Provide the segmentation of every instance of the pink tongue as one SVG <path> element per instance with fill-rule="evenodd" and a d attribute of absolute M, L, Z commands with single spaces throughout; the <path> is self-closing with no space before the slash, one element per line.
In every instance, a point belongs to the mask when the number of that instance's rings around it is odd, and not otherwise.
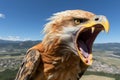
<path fill-rule="evenodd" d="M 84 55 L 85 58 L 88 58 L 89 56 L 88 52 L 85 52 L 81 47 L 80 50 L 81 50 L 83 55 Z"/>
<path fill-rule="evenodd" d="M 79 48 L 81 51 L 84 57 L 87 58 L 89 57 L 88 50 L 86 44 L 82 41 L 80 39 L 79 44 Z"/>

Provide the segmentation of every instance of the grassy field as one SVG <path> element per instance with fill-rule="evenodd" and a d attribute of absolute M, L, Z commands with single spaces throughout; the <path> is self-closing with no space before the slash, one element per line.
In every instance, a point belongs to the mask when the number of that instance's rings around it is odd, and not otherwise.
<path fill-rule="evenodd" d="M 91 75 L 87 75 L 83 76 L 80 80 L 115 80 L 115 78 L 112 78 L 103 76 Z"/>
<path fill-rule="evenodd" d="M 6 69 L 5 71 L 1 72 L 0 73 L 0 80 L 14 80 L 15 76 L 16 76 L 17 70 L 12 70 Z"/>
<path fill-rule="evenodd" d="M 86 75 L 82 75 L 84 76 L 79 80 L 120 80 L 120 74 L 112 74 L 100 72 L 94 72 L 88 71 L 84 74 Z M 8 69 L 2 72 L 0 72 L 0 80 L 14 80 L 15 77 L 18 70 L 11 69 L 13 70 L 11 70 Z"/>
<path fill-rule="evenodd" d="M 80 79 L 83 80 L 120 80 L 120 74 L 113 74 L 102 72 L 96 72 L 90 71 L 86 71 L 82 78 Z"/>

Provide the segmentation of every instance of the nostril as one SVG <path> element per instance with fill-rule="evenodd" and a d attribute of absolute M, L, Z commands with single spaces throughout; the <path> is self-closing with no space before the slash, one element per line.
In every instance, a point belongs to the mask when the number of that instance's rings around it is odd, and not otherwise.
<path fill-rule="evenodd" d="M 100 18 L 95 18 L 95 21 L 98 21 L 99 19 Z"/>

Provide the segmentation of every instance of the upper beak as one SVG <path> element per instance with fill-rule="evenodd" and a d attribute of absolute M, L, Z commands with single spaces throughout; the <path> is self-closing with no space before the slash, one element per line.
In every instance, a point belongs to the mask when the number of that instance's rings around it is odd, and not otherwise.
<path fill-rule="evenodd" d="M 101 15 L 98 15 L 94 17 L 85 24 L 81 25 L 84 26 L 87 28 L 88 26 L 88 28 L 93 26 L 97 24 L 99 24 L 103 26 L 103 30 L 106 30 L 104 31 L 109 32 L 109 27 L 110 29 L 109 24 L 109 22 L 106 17 Z"/>

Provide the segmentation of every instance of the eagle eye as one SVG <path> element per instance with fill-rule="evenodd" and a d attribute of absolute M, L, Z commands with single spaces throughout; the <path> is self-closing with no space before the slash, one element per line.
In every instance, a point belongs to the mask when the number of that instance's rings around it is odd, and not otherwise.
<path fill-rule="evenodd" d="M 88 19 L 84 18 L 75 18 L 74 21 L 75 24 L 78 25 L 80 24 L 88 21 Z"/>

